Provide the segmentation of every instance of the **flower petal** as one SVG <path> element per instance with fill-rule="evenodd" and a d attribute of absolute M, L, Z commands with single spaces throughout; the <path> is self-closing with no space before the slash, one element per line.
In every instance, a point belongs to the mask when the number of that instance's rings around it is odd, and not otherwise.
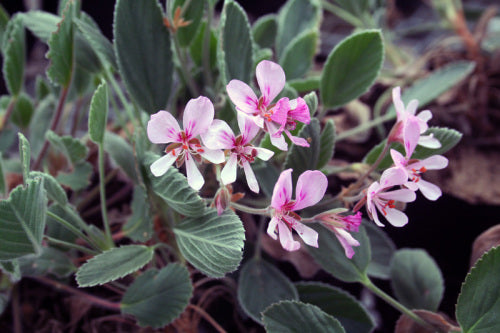
<path fill-rule="evenodd" d="M 239 80 L 234 79 L 229 82 L 226 87 L 227 92 L 230 99 L 236 106 L 236 108 L 245 113 L 249 114 L 253 114 L 259 111 L 258 108 L 258 99 L 251 87 L 245 83 Z"/>
<path fill-rule="evenodd" d="M 163 156 L 154 162 L 150 165 L 150 169 L 152 174 L 157 177 L 161 176 L 166 173 L 169 168 L 175 161 L 177 157 L 170 152 L 169 153 Z"/>
<path fill-rule="evenodd" d="M 417 120 L 410 118 L 405 124 L 403 130 L 404 143 L 406 154 L 406 159 L 410 159 L 418 143 L 420 136 L 420 128 Z"/>
<path fill-rule="evenodd" d="M 225 160 L 225 156 L 223 151 L 218 149 L 211 149 L 205 148 L 200 154 L 203 158 L 214 164 L 219 164 L 224 162 Z"/>
<path fill-rule="evenodd" d="M 276 234 L 276 228 L 279 221 L 277 217 L 272 217 L 272 218 L 269 223 L 267 230 L 267 234 L 276 241 L 278 238 Z"/>
<path fill-rule="evenodd" d="M 426 123 L 431 119 L 432 119 L 432 114 L 430 110 L 424 110 L 420 112 L 416 117 L 420 120 Z"/>
<path fill-rule="evenodd" d="M 403 168 L 406 167 L 406 162 L 407 162 L 405 158 L 401 153 L 394 149 L 390 149 L 390 154 L 395 165 L 397 167 Z"/>
<path fill-rule="evenodd" d="M 338 228 L 336 228 L 334 232 L 337 238 L 341 244 L 344 249 L 346 257 L 350 259 L 352 258 L 355 252 L 354 251 L 352 247 L 355 246 L 359 246 L 360 244 L 350 233 L 345 230 Z"/>
<path fill-rule="evenodd" d="M 393 200 L 401 202 L 411 202 L 415 200 L 416 196 L 415 192 L 410 189 L 397 189 L 399 190 L 395 190 L 387 192 L 380 193 L 379 192 L 378 197 L 385 200 Z"/>
<path fill-rule="evenodd" d="M 388 188 L 394 186 L 403 184 L 407 180 L 408 176 L 407 177 L 407 172 L 401 168 L 396 167 L 392 167 L 384 171 L 381 177 L 380 182 L 380 187 L 379 192 L 381 188 L 382 189 Z"/>
<path fill-rule="evenodd" d="M 288 113 L 290 109 L 289 100 L 287 97 L 283 97 L 278 101 L 273 109 L 273 112 L 271 116 L 271 120 L 279 124 L 280 126 L 278 130 L 276 131 L 278 132 L 282 131 L 287 122 L 288 114 Z"/>
<path fill-rule="evenodd" d="M 398 85 L 398 87 L 393 88 L 392 93 L 393 102 L 397 113 L 398 113 L 398 120 L 400 120 L 399 118 L 399 114 L 401 114 L 405 112 L 404 104 L 401 99 L 401 89 Z"/>
<path fill-rule="evenodd" d="M 369 215 L 373 220 L 379 227 L 384 227 L 384 224 L 381 223 L 378 216 L 377 211 L 377 209 L 381 209 L 378 204 L 372 201 L 367 201 L 367 210 L 369 214 Z"/>
<path fill-rule="evenodd" d="M 446 157 L 439 155 L 434 155 L 418 162 L 419 163 L 427 169 L 430 170 L 437 170 L 445 168 L 448 166 L 448 160 Z"/>
<path fill-rule="evenodd" d="M 283 89 L 285 85 L 286 80 L 284 71 L 280 65 L 276 63 L 267 60 L 263 60 L 257 65 L 256 70 L 256 75 L 260 90 L 264 99 L 264 105 L 269 105 L 274 99 Z"/>
<path fill-rule="evenodd" d="M 290 101 L 290 111 L 288 112 L 288 116 L 289 116 L 295 121 L 299 121 L 303 123 L 308 124 L 310 123 L 310 112 L 308 107 L 304 99 L 299 97 L 299 98 Z"/>
<path fill-rule="evenodd" d="M 214 108 L 212 103 L 207 97 L 201 96 L 195 99 L 191 99 L 187 104 L 184 111 L 183 120 L 183 124 L 184 130 L 188 138 L 193 138 L 206 131 L 210 126 L 213 120 L 214 116 Z"/>
<path fill-rule="evenodd" d="M 188 183 L 193 189 L 198 190 L 202 187 L 204 183 L 204 179 L 194 161 L 194 158 L 188 153 L 186 153 L 185 157 L 186 167 L 186 171 L 188 182 Z"/>
<path fill-rule="evenodd" d="M 417 183 L 422 194 L 429 200 L 435 201 L 436 200 L 442 195 L 442 192 L 440 188 L 436 185 L 426 181 L 422 179 L 420 179 L 418 183 Z"/>
<path fill-rule="evenodd" d="M 297 221 L 292 225 L 292 227 L 298 234 L 307 245 L 318 248 L 318 233 L 313 229 Z"/>
<path fill-rule="evenodd" d="M 283 131 L 285 132 L 291 141 L 293 143 L 298 146 L 306 147 L 310 147 L 310 146 L 307 140 L 303 138 L 295 136 L 294 136 L 287 130 Z"/>
<path fill-rule="evenodd" d="M 288 251 L 295 251 L 299 249 L 300 248 L 300 244 L 299 242 L 294 240 L 293 237 L 292 232 L 288 226 L 282 221 L 279 221 L 278 225 L 280 242 L 283 248 Z"/>
<path fill-rule="evenodd" d="M 151 115 L 147 125 L 147 133 L 149 140 L 153 143 L 157 144 L 175 142 L 179 142 L 179 134 L 181 130 L 177 121 L 169 112 L 163 110 Z"/>
<path fill-rule="evenodd" d="M 424 147 L 434 149 L 440 148 L 442 146 L 439 140 L 435 138 L 434 137 L 431 133 L 430 135 L 420 136 L 420 140 L 419 138 L 418 144 Z"/>
<path fill-rule="evenodd" d="M 406 108 L 406 112 L 411 115 L 415 115 L 419 104 L 418 100 L 414 99 L 408 103 L 408 104 Z"/>
<path fill-rule="evenodd" d="M 402 212 L 394 208 L 386 208 L 386 212 L 385 217 L 389 223 L 396 227 L 401 227 L 407 224 L 408 222 L 408 217 Z"/>
<path fill-rule="evenodd" d="M 229 149 L 234 148 L 235 136 L 232 130 L 227 123 L 219 119 L 215 119 L 207 131 L 201 134 L 202 142 L 203 140 L 204 145 L 210 149 Z"/>
<path fill-rule="evenodd" d="M 243 138 L 241 144 L 244 145 L 250 142 L 256 135 L 260 130 L 260 127 L 255 123 L 254 119 L 253 119 L 245 114 L 238 111 L 237 116 L 238 125 Z"/>
<path fill-rule="evenodd" d="M 279 149 L 283 151 L 287 151 L 288 147 L 288 145 L 283 135 L 280 135 L 277 137 L 270 135 L 270 140 L 273 145 Z"/>
<path fill-rule="evenodd" d="M 259 186 L 257 180 L 253 171 L 248 161 L 247 161 L 243 163 L 243 167 L 248 185 L 251 190 L 255 193 L 259 193 Z"/>
<path fill-rule="evenodd" d="M 308 170 L 301 174 L 298 179 L 296 189 L 296 201 L 292 209 L 293 210 L 297 210 L 314 205 L 320 201 L 323 197 L 326 191 L 328 185 L 328 181 L 325 175 L 321 171 L 315 170 L 314 171 Z"/>
<path fill-rule="evenodd" d="M 262 160 L 266 161 L 270 159 L 274 154 L 274 152 L 268 149 L 259 147 L 253 147 L 257 152 L 257 157 Z"/>
<path fill-rule="evenodd" d="M 230 184 L 236 181 L 237 167 L 237 154 L 232 153 L 228 160 L 221 172 L 221 179 L 223 184 L 225 185 Z"/>
<path fill-rule="evenodd" d="M 291 200 L 292 192 L 292 179 L 291 177 L 292 169 L 288 169 L 283 171 L 282 171 L 274 187 L 271 202 L 271 206 L 276 209 L 281 209 L 282 206 Z"/>

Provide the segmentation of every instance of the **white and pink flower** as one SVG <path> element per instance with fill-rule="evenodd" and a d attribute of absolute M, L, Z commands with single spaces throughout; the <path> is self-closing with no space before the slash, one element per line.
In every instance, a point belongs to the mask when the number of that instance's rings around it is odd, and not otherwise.
<path fill-rule="evenodd" d="M 406 188 L 396 189 L 392 189 L 393 187 L 402 185 L 406 183 L 408 178 L 407 173 L 402 168 L 390 168 L 383 172 L 380 182 L 375 182 L 370 185 L 367 191 L 367 211 L 371 219 L 379 226 L 384 226 L 380 221 L 377 213 L 377 209 L 393 226 L 400 227 L 408 223 L 408 217 L 402 212 L 396 208 L 396 202 L 411 202 L 415 200 L 416 196 L 414 191 Z"/>
<path fill-rule="evenodd" d="M 306 244 L 314 247 L 318 247 L 318 235 L 316 231 L 300 222 L 300 216 L 294 212 L 316 204 L 322 199 L 326 191 L 328 183 L 326 176 L 319 171 L 306 171 L 299 176 L 296 188 L 296 198 L 292 201 L 292 169 L 288 169 L 283 171 L 275 185 L 271 201 L 272 217 L 267 229 L 267 234 L 275 240 L 279 237 L 280 241 L 283 248 L 288 251 L 294 251 L 300 249 L 300 242 L 293 240 L 292 229 L 294 229 Z"/>
<path fill-rule="evenodd" d="M 400 87 L 395 87 L 392 92 L 393 101 L 397 114 L 396 131 L 389 136 L 389 141 L 398 141 L 402 143 L 404 142 L 403 132 L 409 120 L 415 120 L 418 124 L 419 130 L 419 134 L 426 132 L 428 128 L 427 122 L 432 118 L 432 113 L 428 110 L 421 111 L 417 116 L 416 113 L 418 106 L 418 100 L 415 99 L 410 101 L 406 107 L 401 99 L 401 91 Z M 420 145 L 429 148 L 440 148 L 441 144 L 431 133 L 430 135 L 420 136 L 418 143 Z"/>
<path fill-rule="evenodd" d="M 221 163 L 225 161 L 224 154 L 221 150 L 214 150 L 203 147 L 197 137 L 207 131 L 213 121 L 214 115 L 214 109 L 210 100 L 205 97 L 201 96 L 196 99 L 191 99 L 187 104 L 184 111 L 183 120 L 183 124 L 184 130 L 181 129 L 177 121 L 169 112 L 162 110 L 152 115 L 147 126 L 147 134 L 150 141 L 156 144 L 170 144 L 165 148 L 166 155 L 155 161 L 150 167 L 152 174 L 158 177 L 166 173 L 169 167 L 175 162 L 179 168 L 185 161 L 186 165 L 186 172 L 189 185 L 195 190 L 199 190 L 204 185 L 204 179 L 195 163 L 195 159 L 199 162 L 204 158 L 213 163 Z"/>
<path fill-rule="evenodd" d="M 250 165 L 256 157 L 265 161 L 269 160 L 275 154 L 270 150 L 254 146 L 250 143 L 254 138 L 260 129 L 251 118 L 243 114 L 238 114 L 238 124 L 241 134 L 236 137 L 227 123 L 221 120 L 214 120 L 208 131 L 201 135 L 203 143 L 210 149 L 223 149 L 229 151 L 229 157 L 221 173 L 221 182 L 225 185 L 235 182 L 238 166 L 244 170 L 249 188 L 255 193 L 259 193 L 259 186 L 254 173 Z"/>
<path fill-rule="evenodd" d="M 237 110 L 246 114 L 251 117 L 258 126 L 270 134 L 272 144 L 282 150 L 287 150 L 287 144 L 281 132 L 285 132 L 295 144 L 308 147 L 309 145 L 306 140 L 292 136 L 289 131 L 295 127 L 295 122 L 300 121 L 309 124 L 310 118 L 308 107 L 302 98 L 298 98 L 290 101 L 288 98 L 282 98 L 275 105 L 272 102 L 284 88 L 286 80 L 284 71 L 279 64 L 267 60 L 263 60 L 257 65 L 256 72 L 257 81 L 261 92 L 261 96 L 257 97 L 252 88 L 242 81 L 234 79 L 229 82 L 226 88 L 229 97 L 235 105 Z"/>

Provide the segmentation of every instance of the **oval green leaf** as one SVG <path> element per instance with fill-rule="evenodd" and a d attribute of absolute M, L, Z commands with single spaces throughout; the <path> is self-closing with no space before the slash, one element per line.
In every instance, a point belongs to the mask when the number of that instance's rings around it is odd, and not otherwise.
<path fill-rule="evenodd" d="M 390 271 L 392 289 L 400 302 L 407 307 L 411 309 L 421 309 L 433 311 L 437 311 L 443 295 L 444 289 L 443 277 L 439 268 L 433 259 L 424 250 L 416 249 L 403 249 L 396 251 L 392 260 Z"/>
<path fill-rule="evenodd" d="M 175 15 L 175 10 L 178 6 L 183 9 L 183 13 L 182 17 L 185 22 L 189 22 L 188 26 L 180 27 L 176 32 L 180 46 L 184 47 L 188 47 L 193 40 L 198 30 L 203 14 L 205 6 L 205 2 L 195 1 L 190 1 L 186 9 L 185 4 L 188 0 L 176 0 L 170 3 L 172 16 Z"/>
<path fill-rule="evenodd" d="M 101 61 L 105 61 L 107 63 L 114 69 L 119 68 L 116 62 L 116 58 L 114 53 L 113 46 L 109 40 L 102 34 L 99 28 L 83 20 L 79 19 L 75 19 L 75 23 L 83 35 L 87 40 L 96 54 L 100 57 Z"/>
<path fill-rule="evenodd" d="M 222 215 L 218 216 L 216 209 L 206 209 L 205 213 L 200 216 L 187 218 L 183 220 L 174 227 L 174 231 L 179 248 L 184 257 L 194 266 L 203 273 L 212 277 L 222 277 L 227 273 L 232 272 L 236 270 L 242 258 L 245 235 L 244 229 L 241 221 L 237 215 L 230 210 L 226 210 Z"/>
<path fill-rule="evenodd" d="M 367 234 L 370 240 L 372 258 L 368 267 L 367 274 L 370 276 L 382 279 L 390 279 L 390 264 L 395 251 L 396 251 L 396 247 L 392 240 L 390 239 L 382 229 L 372 222 L 366 221 L 365 226 Z"/>
<path fill-rule="evenodd" d="M 335 47 L 329 55 L 323 69 L 320 84 L 320 95 L 325 108 L 337 108 L 351 101 L 367 91 L 369 87 L 373 84 L 378 75 L 382 65 L 384 57 L 384 49 L 381 32 L 378 30 L 367 30 L 352 35 L 346 38 Z"/>
<path fill-rule="evenodd" d="M 25 52 L 25 35 L 23 22 L 23 18 L 17 14 L 9 22 L 6 28 L 7 33 L 4 37 L 3 58 L 3 65 L 2 70 L 6 85 L 9 92 L 12 96 L 17 96 L 21 92 L 24 80 Z"/>
<path fill-rule="evenodd" d="M 252 258 L 243 265 L 240 274 L 238 286 L 238 300 L 246 314 L 256 321 L 261 323 L 261 313 L 269 306 L 274 303 L 284 300 L 298 300 L 298 296 L 297 291 L 291 281 L 279 270 L 271 264 L 260 258 Z"/>
<path fill-rule="evenodd" d="M 94 142 L 99 144 L 103 144 L 106 127 L 107 116 L 108 112 L 108 93 L 107 86 L 105 82 L 104 82 L 99 85 L 94 94 L 91 101 L 89 115 L 88 124 L 88 128 L 90 139 Z"/>
<path fill-rule="evenodd" d="M 121 247 L 108 250 L 94 257 L 89 260 L 79 268 L 76 274 L 76 281 L 80 287 L 87 287 L 104 284 L 115 280 L 125 276 L 138 270 L 148 263 L 152 258 L 154 253 L 154 249 L 143 245 L 126 245 Z"/>
<path fill-rule="evenodd" d="M 496 247 L 485 254 L 476 263 L 467 276 L 464 282 L 457 302 L 456 315 L 457 320 L 464 333 L 473 333 L 477 332 L 486 333 L 495 333 L 500 331 L 500 318 L 498 314 L 500 313 L 500 282 L 499 278 L 500 270 L 500 248 Z"/>
<path fill-rule="evenodd" d="M 283 54 L 280 60 L 280 63 L 284 70 L 287 79 L 295 79 L 300 78 L 306 74 L 312 65 L 314 56 L 316 52 L 318 41 L 318 31 L 314 30 L 306 31 L 292 40 L 288 46 L 284 49 Z"/>
<path fill-rule="evenodd" d="M 315 305 L 328 314 L 338 319 L 341 324 L 347 332 L 366 333 L 372 332 L 375 325 L 373 320 L 365 308 L 352 296 L 339 288 L 334 287 L 327 284 L 316 282 L 300 282 L 295 284 L 299 295 L 300 301 L 306 303 Z"/>
<path fill-rule="evenodd" d="M 317 165 L 315 169 L 320 169 L 327 165 L 327 164 L 332 158 L 334 153 L 335 141 L 335 125 L 333 119 L 328 119 L 325 124 L 320 137 L 320 148 L 318 160 Z"/>
<path fill-rule="evenodd" d="M 49 198 L 55 202 L 63 206 L 67 204 L 68 202 L 66 193 L 62 187 L 54 177 L 50 174 L 37 171 L 30 171 L 29 174 L 29 178 L 33 179 L 40 178 L 44 178 L 44 187 L 46 191 Z"/>
<path fill-rule="evenodd" d="M 317 231 L 319 235 L 318 240 L 318 248 L 310 247 L 306 247 L 309 252 L 320 266 L 335 277 L 345 282 L 360 282 L 365 280 L 366 276 L 366 272 L 371 259 L 370 244 L 364 227 L 361 226 L 358 233 L 353 233 L 353 237 L 360 243 L 360 246 L 354 248 L 355 253 L 351 260 L 345 256 L 344 250 L 334 233 L 319 225 L 311 225 L 311 227 Z"/>
<path fill-rule="evenodd" d="M 40 256 L 31 255 L 18 259 L 22 276 L 37 276 L 54 275 L 61 278 L 66 277 L 76 271 L 76 268 L 70 258 L 62 252 L 53 248 L 48 247 L 44 247 Z"/>
<path fill-rule="evenodd" d="M 34 106 L 30 96 L 24 93 L 20 93 L 16 99 L 15 103 L 10 120 L 16 125 L 22 129 L 26 129 L 30 125 L 34 111 Z"/>
<path fill-rule="evenodd" d="M 261 17 L 255 21 L 252 27 L 252 32 L 253 38 L 256 44 L 261 48 L 272 48 L 274 44 L 277 32 L 277 24 L 276 15 L 272 14 L 261 16 Z"/>
<path fill-rule="evenodd" d="M 131 96 L 140 107 L 149 113 L 153 113 L 165 108 L 170 94 L 174 66 L 169 32 L 163 22 L 163 15 L 159 3 L 155 0 L 118 0 L 115 7 L 114 22 L 114 44 L 119 70 L 126 87 Z"/>
<path fill-rule="evenodd" d="M 294 301 L 284 301 L 273 305 L 266 309 L 263 314 L 263 320 L 266 331 L 270 333 L 279 332 L 300 332 L 331 333 L 345 333 L 344 329 L 338 320 L 323 311 L 317 306 Z"/>
<path fill-rule="evenodd" d="M 187 268 L 176 263 L 171 263 L 161 270 L 151 269 L 141 274 L 127 290 L 121 302 L 121 309 L 124 314 L 129 314 L 135 316 L 140 326 L 150 326 L 154 328 L 159 328 L 164 326 L 175 320 L 184 310 L 187 306 L 192 295 L 192 287 Z"/>
<path fill-rule="evenodd" d="M 87 155 L 88 149 L 79 139 L 74 138 L 70 136 L 59 136 L 54 132 L 49 130 L 46 134 L 46 137 L 53 147 L 55 148 L 65 155 L 65 156 L 71 164 L 75 165 L 81 162 L 85 159 Z"/>

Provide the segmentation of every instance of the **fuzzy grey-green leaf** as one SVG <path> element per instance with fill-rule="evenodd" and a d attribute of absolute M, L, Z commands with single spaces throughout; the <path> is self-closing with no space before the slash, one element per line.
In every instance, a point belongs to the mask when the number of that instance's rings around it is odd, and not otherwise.
<path fill-rule="evenodd" d="M 25 35 L 23 22 L 23 18 L 19 15 L 15 15 L 8 24 L 13 26 L 7 30 L 9 33 L 4 36 L 3 63 L 2 69 L 6 85 L 9 92 L 12 96 L 17 96 L 21 92 L 24 80 L 25 52 Z"/>
<path fill-rule="evenodd" d="M 81 287 L 88 287 L 97 285 L 101 285 L 125 276 L 138 270 L 148 263 L 152 259 L 154 252 L 153 248 L 142 245 L 127 245 L 117 248 L 113 248 L 98 255 L 89 260 L 78 269 L 76 276 L 77 283 Z"/>
<path fill-rule="evenodd" d="M 75 19 L 75 22 L 79 29 L 90 44 L 97 55 L 101 57 L 101 60 L 105 60 L 114 69 L 118 68 L 114 51 L 113 46 L 109 40 L 104 36 L 98 28 L 81 19 Z"/>
<path fill-rule="evenodd" d="M 29 143 L 25 136 L 20 132 L 18 132 L 19 146 L 19 153 L 21 161 L 21 164 L 24 182 L 26 183 L 30 169 L 31 155 L 31 148 Z"/>
<path fill-rule="evenodd" d="M 108 93 L 107 86 L 105 82 L 104 82 L 99 85 L 94 94 L 91 101 L 89 115 L 88 124 L 88 128 L 90 139 L 96 143 L 103 144 L 106 127 L 107 116 L 108 112 Z"/>
<path fill-rule="evenodd" d="M 309 30 L 295 37 L 284 50 L 281 58 L 280 63 L 284 70 L 288 80 L 300 78 L 306 74 L 312 65 L 314 56 L 316 52 L 318 41 L 318 32 L 315 30 Z"/>
<path fill-rule="evenodd" d="M 33 179 L 40 178 L 44 178 L 44 187 L 46 191 L 49 198 L 54 201 L 63 206 L 67 204 L 68 202 L 67 196 L 65 191 L 53 176 L 47 173 L 36 171 L 30 171 L 29 174 L 29 178 Z"/>
<path fill-rule="evenodd" d="M 317 164 L 316 169 L 320 169 L 324 167 L 331 159 L 333 157 L 335 144 L 335 125 L 332 119 L 328 119 L 325 124 L 320 137 L 320 148 L 318 160 Z"/>
<path fill-rule="evenodd" d="M 262 16 L 256 20 L 252 27 L 252 32 L 253 38 L 256 44 L 261 48 L 269 48 L 273 47 L 276 38 L 277 30 L 277 24 L 276 15 L 272 14 Z"/>

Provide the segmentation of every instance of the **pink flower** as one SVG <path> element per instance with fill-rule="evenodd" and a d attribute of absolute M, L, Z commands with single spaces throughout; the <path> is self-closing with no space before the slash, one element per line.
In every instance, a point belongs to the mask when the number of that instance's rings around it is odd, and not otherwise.
<path fill-rule="evenodd" d="M 150 167 L 152 173 L 157 177 L 163 175 L 175 161 L 179 168 L 185 161 L 188 183 L 193 189 L 198 190 L 203 186 L 204 180 L 194 161 L 195 159 L 200 162 L 202 157 L 213 163 L 222 163 L 224 160 L 224 153 L 220 150 L 211 150 L 201 145 L 197 136 L 205 132 L 212 123 L 214 115 L 214 109 L 210 100 L 205 97 L 201 96 L 196 99 L 191 99 L 187 104 L 184 111 L 183 122 L 184 130 L 181 130 L 177 120 L 168 112 L 163 110 L 152 115 L 147 126 L 147 132 L 149 140 L 156 144 L 160 144 L 171 143 L 165 148 L 166 155 L 154 162 Z"/>
<path fill-rule="evenodd" d="M 377 225 L 384 226 L 380 221 L 377 214 L 377 210 L 382 213 L 389 223 L 398 227 L 404 226 L 408 221 L 408 217 L 402 212 L 396 209 L 396 202 L 410 202 L 415 200 L 416 198 L 414 191 L 407 189 L 400 189 L 389 191 L 394 186 L 402 185 L 407 182 L 408 177 L 405 171 L 400 168 L 390 168 L 383 172 L 380 182 L 375 182 L 370 185 L 367 191 L 367 211 L 371 219 L 373 219 Z"/>
<path fill-rule="evenodd" d="M 420 134 L 424 133 L 428 128 L 427 122 L 432 118 L 432 114 L 429 110 L 425 110 L 416 115 L 416 111 L 418 107 L 418 100 L 411 100 L 405 109 L 403 101 L 401 99 L 401 91 L 400 87 L 395 87 L 392 92 L 393 102 L 394 103 L 397 115 L 396 128 L 396 132 L 390 136 L 389 141 L 398 141 L 402 143 L 404 140 L 402 132 L 409 120 L 415 120 L 418 124 Z M 417 144 L 430 148 L 440 148 L 441 144 L 432 134 L 420 137 Z"/>
<path fill-rule="evenodd" d="M 227 92 L 229 97 L 236 106 L 237 110 L 250 116 L 259 127 L 270 133 L 272 144 L 282 150 L 287 150 L 287 144 L 282 134 L 283 130 L 291 138 L 294 143 L 304 146 L 310 146 L 305 139 L 292 137 L 289 131 L 295 127 L 295 121 L 299 121 L 309 123 L 310 119 L 309 112 L 306 104 L 302 98 L 300 98 L 290 101 L 286 98 L 280 99 L 276 104 L 272 104 L 272 102 L 282 90 L 286 82 L 285 74 L 281 66 L 268 60 L 263 60 L 257 65 L 256 72 L 257 81 L 261 92 L 261 97 L 258 98 L 250 86 L 243 82 L 238 80 L 231 80 L 226 87 Z"/>
<path fill-rule="evenodd" d="M 444 169 L 448 164 L 448 160 L 443 156 L 439 155 L 435 155 L 422 160 L 410 159 L 415 149 L 420 136 L 418 124 L 415 120 L 409 120 L 404 130 L 404 143 L 406 154 L 405 158 L 401 153 L 393 149 L 390 151 L 395 167 L 400 168 L 405 171 L 410 181 L 405 183 L 405 186 L 414 191 L 420 190 L 425 197 L 430 200 L 437 200 L 442 194 L 442 193 L 439 187 L 422 179 L 420 175 L 428 170 Z"/>
<path fill-rule="evenodd" d="M 231 184 L 236 180 L 237 166 L 243 168 L 245 173 L 249 188 L 255 193 L 259 193 L 259 185 L 250 164 L 257 157 L 265 161 L 269 160 L 275 153 L 267 149 L 253 146 L 251 142 L 260 129 L 251 118 L 243 114 L 238 114 L 238 124 L 241 134 L 236 137 L 228 124 L 221 120 L 214 120 L 208 131 L 201 135 L 204 144 L 211 149 L 225 149 L 229 150 L 229 158 L 221 173 L 221 180 L 224 185 Z"/>
<path fill-rule="evenodd" d="M 299 176 L 296 188 L 296 199 L 291 201 L 292 191 L 292 179 L 291 177 L 292 169 L 288 169 L 283 171 L 275 185 L 271 201 L 272 213 L 272 217 L 267 230 L 268 235 L 276 240 L 278 232 L 281 244 L 284 249 L 288 251 L 294 251 L 300 249 L 300 243 L 294 240 L 292 234 L 292 228 L 296 231 L 305 243 L 314 247 L 318 247 L 318 235 L 316 231 L 300 222 L 301 218 L 294 211 L 302 209 L 306 207 L 314 205 L 322 199 L 325 193 L 328 183 L 325 175 L 319 171 L 306 171 Z"/>
<path fill-rule="evenodd" d="M 338 208 L 320 214 L 313 217 L 313 220 L 317 220 L 334 233 L 344 249 L 346 255 L 350 260 L 355 253 L 353 247 L 361 245 L 349 232 L 358 232 L 361 221 L 361 212 L 358 212 L 354 215 L 343 216 L 339 214 L 346 212 L 348 210 L 343 208 Z"/>

